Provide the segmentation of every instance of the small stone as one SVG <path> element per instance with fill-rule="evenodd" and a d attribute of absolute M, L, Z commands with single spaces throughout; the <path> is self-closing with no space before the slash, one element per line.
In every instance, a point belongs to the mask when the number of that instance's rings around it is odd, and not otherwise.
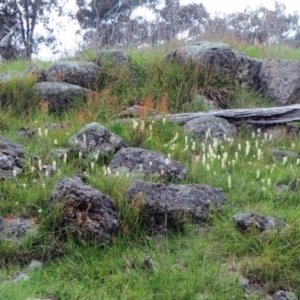
<path fill-rule="evenodd" d="M 32 270 L 36 270 L 41 269 L 43 264 L 39 261 L 34 259 L 30 262 L 29 268 L 28 266 L 28 269 Z"/>
<path fill-rule="evenodd" d="M 12 281 L 15 282 L 23 280 L 27 280 L 26 281 L 30 279 L 29 275 L 27 273 L 23 272 L 19 272 L 15 273 L 12 277 Z"/>
<path fill-rule="evenodd" d="M 250 230 L 254 228 L 258 229 L 261 232 L 267 230 L 276 229 L 280 229 L 286 225 L 284 221 L 276 219 L 272 217 L 263 215 L 255 212 L 251 213 L 244 213 L 234 214 L 233 219 L 240 230 L 244 232 Z"/>
<path fill-rule="evenodd" d="M 275 292 L 273 295 L 272 300 L 298 300 L 298 298 L 295 294 L 291 292 L 285 291 L 280 290 L 280 291 Z"/>

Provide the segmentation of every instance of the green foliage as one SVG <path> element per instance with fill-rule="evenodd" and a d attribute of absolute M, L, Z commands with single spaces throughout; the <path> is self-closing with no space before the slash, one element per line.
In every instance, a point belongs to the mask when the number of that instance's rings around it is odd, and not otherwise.
<path fill-rule="evenodd" d="M 34 112 L 38 107 L 40 101 L 37 95 L 33 90 L 33 86 L 35 83 L 35 78 L 31 76 L 28 76 L 23 78 L 17 78 L 10 80 L 6 83 L 0 83 L 0 100 L 1 110 L 7 110 L 11 112 L 15 116 L 25 116 L 30 114 Z"/>

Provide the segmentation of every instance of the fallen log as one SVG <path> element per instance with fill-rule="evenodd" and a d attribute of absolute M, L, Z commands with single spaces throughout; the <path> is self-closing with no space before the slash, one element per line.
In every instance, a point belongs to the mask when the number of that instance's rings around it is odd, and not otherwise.
<path fill-rule="evenodd" d="M 284 124 L 292 122 L 300 121 L 300 104 L 293 105 L 277 107 L 262 108 L 240 109 L 234 109 L 211 111 L 203 112 L 187 113 L 171 114 L 155 116 L 151 117 L 151 119 L 159 119 L 166 118 L 169 122 L 178 124 L 182 125 L 196 118 L 204 116 L 211 116 L 220 117 L 226 119 L 231 123 L 240 124 L 267 125 Z"/>

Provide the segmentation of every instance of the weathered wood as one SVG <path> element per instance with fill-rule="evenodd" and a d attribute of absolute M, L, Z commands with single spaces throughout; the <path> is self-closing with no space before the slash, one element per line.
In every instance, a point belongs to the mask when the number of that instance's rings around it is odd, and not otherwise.
<path fill-rule="evenodd" d="M 212 116 L 221 117 L 227 119 L 230 123 L 241 124 L 243 123 L 248 124 L 269 125 L 289 123 L 289 122 L 300 121 L 300 104 L 296 104 L 294 105 L 285 106 L 277 107 L 263 108 L 243 109 L 236 109 L 222 110 L 202 112 L 190 113 L 170 114 L 162 116 L 156 116 L 151 119 L 160 119 L 164 117 L 170 122 L 180 124 L 184 124 L 196 118 L 203 116 Z"/>

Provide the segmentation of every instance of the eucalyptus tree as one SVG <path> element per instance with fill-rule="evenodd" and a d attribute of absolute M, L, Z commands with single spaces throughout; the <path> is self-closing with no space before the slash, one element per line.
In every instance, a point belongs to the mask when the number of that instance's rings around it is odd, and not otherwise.
<path fill-rule="evenodd" d="M 7 35 L 13 28 L 14 32 L 6 42 L 6 47 L 14 48 L 14 55 L 18 54 L 27 59 L 31 59 L 31 55 L 37 50 L 39 44 L 43 42 L 51 46 L 56 37 L 53 34 L 54 21 L 51 19 L 51 15 L 55 14 L 60 17 L 63 13 L 63 9 L 64 1 L 54 0 L 0 0 L 0 40 L 7 36 Z M 37 25 L 41 25 L 43 28 L 43 34 L 37 34 L 36 31 Z"/>

